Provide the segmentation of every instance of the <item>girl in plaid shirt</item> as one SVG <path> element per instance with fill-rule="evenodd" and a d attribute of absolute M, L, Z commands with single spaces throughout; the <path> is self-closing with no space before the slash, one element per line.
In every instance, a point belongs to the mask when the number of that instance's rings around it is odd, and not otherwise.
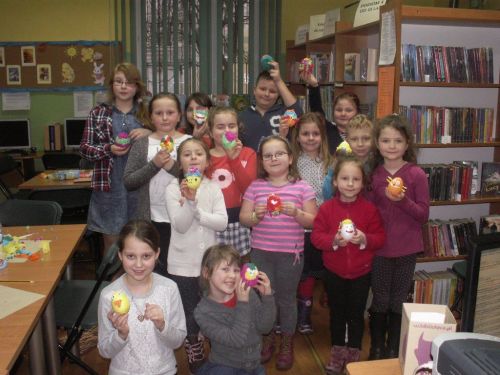
<path fill-rule="evenodd" d="M 103 234 L 105 250 L 115 242 L 121 229 L 128 221 L 135 209 L 137 192 L 127 192 L 123 184 L 123 175 L 130 147 L 126 145 L 115 144 L 115 138 L 120 133 L 127 133 L 129 138 L 132 142 L 151 133 L 149 129 L 148 112 L 142 100 L 147 90 L 141 80 L 139 71 L 135 66 L 129 63 L 120 63 L 115 67 L 108 83 L 108 96 L 111 100 L 107 103 L 102 103 L 93 108 L 89 114 L 80 145 L 80 153 L 82 157 L 93 163 L 94 168 L 91 186 L 93 190 L 88 213 L 88 228 L 92 230 Z"/>

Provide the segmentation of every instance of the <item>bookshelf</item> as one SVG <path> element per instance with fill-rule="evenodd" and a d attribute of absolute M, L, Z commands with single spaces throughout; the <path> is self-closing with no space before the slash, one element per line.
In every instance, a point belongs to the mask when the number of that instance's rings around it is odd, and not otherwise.
<path fill-rule="evenodd" d="M 396 51 L 394 63 L 395 82 L 393 104 L 393 112 L 398 112 L 401 106 L 426 106 L 464 108 L 488 108 L 493 110 L 492 123 L 492 139 L 486 142 L 464 142 L 447 144 L 435 143 L 419 143 L 418 163 L 423 164 L 450 163 L 461 160 L 474 160 L 479 162 L 479 174 L 483 162 L 500 161 L 500 117 L 499 113 L 500 101 L 500 12 L 494 11 L 411 6 L 403 5 L 401 0 L 389 0 L 380 8 L 381 14 L 394 11 L 396 35 Z M 409 81 L 407 73 L 401 63 L 407 63 L 404 45 L 427 46 L 438 46 L 452 48 L 478 49 L 484 47 L 492 49 L 492 82 L 469 82 L 463 77 L 456 82 L 437 82 Z M 500 212 L 500 196 L 483 196 L 477 195 L 461 201 L 431 201 L 430 219 L 472 218 L 478 224 L 481 216 Z M 419 259 L 419 262 L 441 262 L 462 259 L 463 255 L 458 257 L 428 257 Z M 418 55 L 415 62 L 419 64 Z M 421 66 L 428 67 L 420 62 Z M 436 60 L 438 64 L 443 62 Z"/>

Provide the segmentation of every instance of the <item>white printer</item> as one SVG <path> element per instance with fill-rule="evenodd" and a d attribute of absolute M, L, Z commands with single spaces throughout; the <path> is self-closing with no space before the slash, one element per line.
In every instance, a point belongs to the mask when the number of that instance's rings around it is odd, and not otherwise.
<path fill-rule="evenodd" d="M 433 366 L 432 375 L 500 375 L 500 338 L 484 334 L 461 332 L 443 334 L 438 336 L 433 340 L 431 352 L 433 359 Z"/>

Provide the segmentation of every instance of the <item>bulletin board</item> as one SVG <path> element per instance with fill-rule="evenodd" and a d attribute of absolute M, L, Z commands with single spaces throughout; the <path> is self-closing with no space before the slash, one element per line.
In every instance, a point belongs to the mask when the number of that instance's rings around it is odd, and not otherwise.
<path fill-rule="evenodd" d="M 0 92 L 19 91 L 50 91 L 101 90 L 106 86 L 113 68 L 117 63 L 122 61 L 122 52 L 120 43 L 115 41 L 66 41 L 64 42 L 0 42 Z"/>

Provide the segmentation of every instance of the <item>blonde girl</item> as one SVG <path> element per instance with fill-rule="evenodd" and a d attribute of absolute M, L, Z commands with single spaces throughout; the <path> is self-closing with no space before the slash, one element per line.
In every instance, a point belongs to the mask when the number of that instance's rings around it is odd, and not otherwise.
<path fill-rule="evenodd" d="M 206 175 L 219 185 L 223 193 L 228 217 L 228 226 L 225 231 L 217 233 L 217 243 L 233 245 L 242 257 L 250 252 L 250 229 L 240 225 L 239 218 L 240 209 L 243 195 L 247 188 L 256 178 L 256 154 L 254 150 L 248 147 L 244 147 L 239 138 L 240 128 L 236 111 L 229 107 L 215 107 L 210 112 L 208 120 L 209 132 L 212 139 L 213 148 L 210 149 L 210 165 L 207 169 Z M 234 146 L 230 148 L 224 147 L 222 139 L 228 133 L 232 133 L 236 138 Z"/>

